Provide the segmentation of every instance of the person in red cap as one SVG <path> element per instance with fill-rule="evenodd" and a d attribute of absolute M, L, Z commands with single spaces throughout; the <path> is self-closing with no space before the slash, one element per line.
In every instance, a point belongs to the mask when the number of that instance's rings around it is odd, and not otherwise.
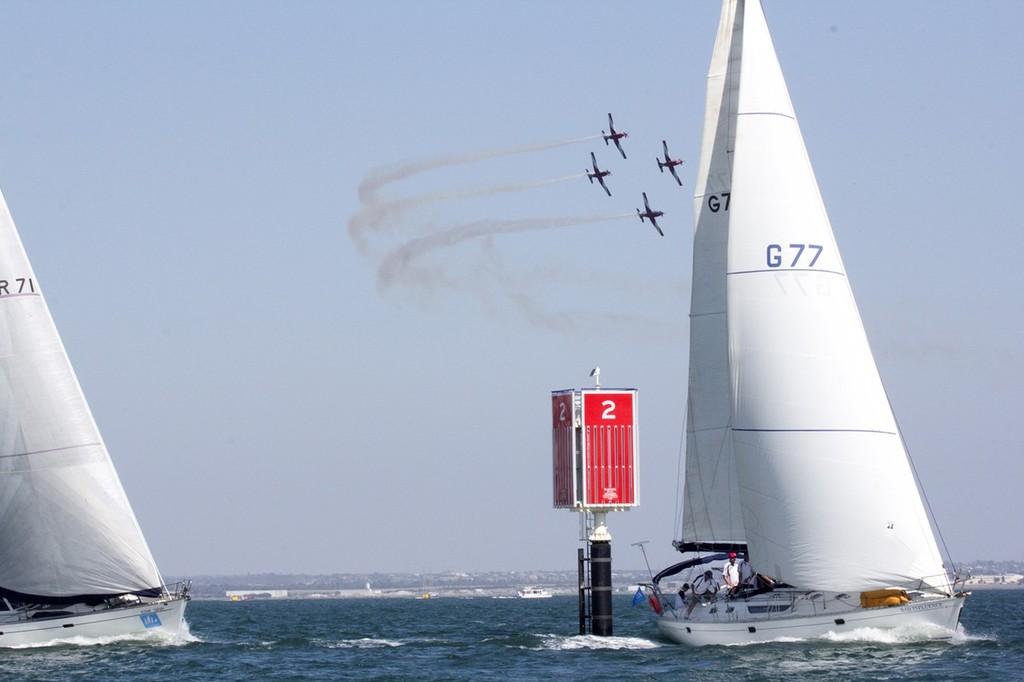
<path fill-rule="evenodd" d="M 723 566 L 722 570 L 724 582 L 726 583 L 728 596 L 734 596 L 739 590 L 740 583 L 739 566 L 736 562 L 736 552 L 730 552 L 728 558 L 728 562 Z"/>

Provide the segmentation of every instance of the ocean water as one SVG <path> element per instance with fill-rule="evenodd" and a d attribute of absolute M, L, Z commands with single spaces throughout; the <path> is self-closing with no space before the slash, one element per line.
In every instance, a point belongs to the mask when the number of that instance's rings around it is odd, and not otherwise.
<path fill-rule="evenodd" d="M 923 681 L 928 680 L 1024 680 L 1024 590 L 978 591 L 969 599 L 962 620 L 963 631 L 951 642 L 921 642 L 897 633 L 865 632 L 853 640 L 788 642 L 736 647 L 684 648 L 662 639 L 645 606 L 632 607 L 628 595 L 614 598 L 614 637 L 579 636 L 576 597 L 535 600 L 478 598 L 300 600 L 235 602 L 194 600 L 187 609 L 190 636 L 175 644 L 140 641 L 71 641 L 43 648 L 0 650 L 0 680 L 131 680 L 135 681 L 302 680 L 596 680 L 875 680 Z"/>

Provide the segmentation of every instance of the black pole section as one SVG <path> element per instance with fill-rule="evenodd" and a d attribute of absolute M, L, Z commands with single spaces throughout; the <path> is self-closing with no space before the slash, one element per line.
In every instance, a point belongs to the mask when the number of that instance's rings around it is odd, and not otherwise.
<path fill-rule="evenodd" d="M 586 635 L 586 610 L 585 593 L 587 588 L 584 575 L 584 548 L 578 548 L 578 590 L 579 612 L 579 635 Z"/>
<path fill-rule="evenodd" d="M 592 634 L 602 636 L 612 636 L 612 581 L 611 558 L 611 545 L 609 541 L 592 541 L 590 545 L 591 551 L 591 608 Z"/>

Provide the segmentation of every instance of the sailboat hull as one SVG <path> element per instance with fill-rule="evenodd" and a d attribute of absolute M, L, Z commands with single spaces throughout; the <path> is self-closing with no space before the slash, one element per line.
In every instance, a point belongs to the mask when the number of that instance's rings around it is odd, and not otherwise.
<path fill-rule="evenodd" d="M 0 647 L 7 648 L 42 646 L 72 639 L 101 641 L 112 638 L 153 638 L 173 641 L 179 639 L 184 632 L 184 612 L 188 597 L 176 597 L 170 599 L 148 602 L 113 608 L 49 617 L 38 617 L 26 619 L 23 613 L 17 612 L 0 613 Z"/>
<path fill-rule="evenodd" d="M 785 616 L 771 610 L 785 608 L 785 604 L 777 599 L 771 604 L 764 600 L 749 600 L 720 601 L 716 604 L 697 607 L 686 620 L 685 612 L 666 608 L 658 618 L 658 625 L 662 633 L 675 642 L 689 646 L 735 645 L 848 636 L 858 631 L 896 631 L 912 639 L 951 639 L 956 631 L 966 594 L 951 597 L 922 599 L 899 606 L 866 608 L 845 605 L 834 600 L 826 602 L 813 597 L 814 593 L 791 594 Z"/>

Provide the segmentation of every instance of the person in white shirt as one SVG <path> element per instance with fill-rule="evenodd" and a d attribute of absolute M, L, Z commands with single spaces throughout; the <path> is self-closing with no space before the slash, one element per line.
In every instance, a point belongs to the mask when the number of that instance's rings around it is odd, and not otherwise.
<path fill-rule="evenodd" d="M 704 575 L 699 577 L 693 582 L 691 590 L 691 600 L 685 617 L 688 617 L 697 604 L 704 599 L 713 601 L 720 588 L 719 584 L 714 578 L 711 570 L 706 570 Z"/>
<path fill-rule="evenodd" d="M 729 553 L 728 562 L 722 567 L 723 578 L 728 590 L 728 595 L 732 596 L 739 591 L 740 581 L 740 568 L 736 561 L 737 556 L 735 552 Z"/>

